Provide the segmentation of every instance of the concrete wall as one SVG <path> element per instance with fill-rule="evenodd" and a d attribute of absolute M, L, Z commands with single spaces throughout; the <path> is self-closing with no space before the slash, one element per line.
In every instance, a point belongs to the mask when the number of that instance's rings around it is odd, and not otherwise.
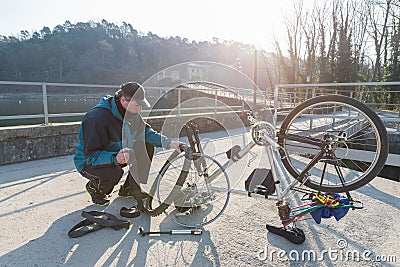
<path fill-rule="evenodd" d="M 73 154 L 75 150 L 75 146 L 77 142 L 77 136 L 79 129 L 80 123 L 67 123 L 63 124 L 54 124 L 46 126 L 28 126 L 4 127 L 0 128 L 0 151 L 2 152 L 0 155 L 0 165 L 53 157 Z"/>

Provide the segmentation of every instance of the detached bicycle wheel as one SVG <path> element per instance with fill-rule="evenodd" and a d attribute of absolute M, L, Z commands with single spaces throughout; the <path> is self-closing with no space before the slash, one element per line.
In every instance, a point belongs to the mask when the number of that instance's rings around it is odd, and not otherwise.
<path fill-rule="evenodd" d="M 336 95 L 327 95 L 313 98 L 302 103 L 290 112 L 284 120 L 278 134 L 278 142 L 283 149 L 281 153 L 282 163 L 290 174 L 295 178 L 304 182 L 304 185 L 316 190 L 338 193 L 352 191 L 366 184 L 376 177 L 384 166 L 388 155 L 388 140 L 386 128 L 381 120 L 374 111 L 364 104 L 354 99 Z M 298 176 L 303 172 L 302 178 Z"/>
<path fill-rule="evenodd" d="M 193 153 L 191 161 L 183 155 L 176 158 L 167 164 L 160 172 L 158 178 L 156 195 L 159 203 L 163 203 L 169 206 L 164 212 L 173 222 L 185 227 L 199 227 L 209 224 L 217 219 L 224 211 L 228 203 L 230 196 L 230 183 L 227 174 L 219 163 L 210 156 L 197 153 Z M 183 182 L 182 177 L 185 177 Z"/>

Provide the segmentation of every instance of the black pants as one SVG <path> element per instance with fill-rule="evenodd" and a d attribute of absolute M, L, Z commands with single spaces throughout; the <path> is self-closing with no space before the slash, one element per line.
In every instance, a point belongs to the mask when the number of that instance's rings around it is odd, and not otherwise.
<path fill-rule="evenodd" d="M 107 195 L 111 193 L 115 185 L 117 185 L 122 177 L 124 172 L 123 168 L 126 164 L 124 165 L 116 165 L 98 166 L 86 165 L 81 173 L 82 176 L 92 181 L 93 186 L 97 187 L 101 194 Z M 139 142 L 135 142 L 133 146 L 135 153 L 138 169 L 138 173 L 140 182 L 145 183 L 147 180 L 154 151 L 154 146 L 147 143 Z M 129 185 L 129 181 L 133 180 L 130 173 L 128 173 L 128 176 L 125 181 L 123 187 L 127 188 Z M 139 181 L 137 181 L 137 184 L 132 186 L 140 188 Z"/>

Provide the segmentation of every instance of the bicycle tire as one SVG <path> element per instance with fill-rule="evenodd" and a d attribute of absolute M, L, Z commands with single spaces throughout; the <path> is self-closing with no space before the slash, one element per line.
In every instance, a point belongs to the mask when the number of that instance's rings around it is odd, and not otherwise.
<path fill-rule="evenodd" d="M 387 158 L 389 149 L 387 131 L 382 121 L 374 111 L 363 103 L 348 97 L 336 95 L 327 95 L 310 99 L 296 106 L 283 120 L 278 136 L 278 142 L 281 147 L 281 159 L 284 166 L 290 175 L 303 182 L 305 186 L 319 191 L 340 193 L 355 190 L 365 185 L 377 176 L 384 166 Z M 337 143 L 331 143 L 336 146 L 335 151 L 327 153 L 316 163 L 324 165 L 322 170 L 310 170 L 307 174 L 308 178 L 299 177 L 303 167 L 295 167 L 302 161 L 307 161 L 314 156 L 310 151 L 317 151 L 322 149 L 315 147 L 317 137 L 321 138 L 322 135 L 324 139 L 331 138 L 337 138 Z M 349 155 L 353 149 L 357 148 L 358 153 L 361 146 L 373 156 L 372 164 L 368 166 L 367 162 L 354 160 Z M 335 169 L 338 177 L 343 178 L 340 183 L 330 182 L 323 184 L 324 177 L 327 167 Z M 349 167 L 356 169 L 356 173 L 362 173 L 358 178 L 351 181 L 344 179 L 343 172 L 350 173 Z M 300 141 L 296 143 L 293 132 L 300 136 L 299 140 L 308 137 L 310 141 L 305 147 Z M 312 171 L 323 174 L 320 181 L 309 179 L 313 176 Z M 313 126 L 318 120 L 318 116 L 323 118 L 324 122 L 317 126 Z M 308 152 L 295 154 L 295 146 Z M 353 133 L 347 138 L 347 131 L 356 130 L 360 128 L 358 132 Z M 337 151 L 346 154 L 341 158 L 336 156 Z M 341 128 L 340 123 L 344 126 L 348 122 L 347 128 Z M 364 135 L 366 140 L 361 139 Z M 307 128 L 309 123 L 309 131 Z"/>
<path fill-rule="evenodd" d="M 164 164 L 159 173 L 157 177 L 153 183 L 151 188 L 150 189 L 148 194 L 149 198 L 148 203 L 149 203 L 149 207 L 143 207 L 143 212 L 148 215 L 152 217 L 155 217 L 161 215 L 169 206 L 169 204 L 165 203 L 160 203 L 157 201 L 154 201 L 154 197 L 156 193 L 157 189 L 157 184 L 158 178 L 160 174 L 163 170 L 168 168 L 171 164 L 172 161 L 180 155 L 181 154 L 175 151 L 169 156 L 169 157 Z M 153 208 L 153 203 L 155 202 L 159 205 L 157 207 Z M 185 150 L 185 154 L 190 153 L 186 148 Z"/>

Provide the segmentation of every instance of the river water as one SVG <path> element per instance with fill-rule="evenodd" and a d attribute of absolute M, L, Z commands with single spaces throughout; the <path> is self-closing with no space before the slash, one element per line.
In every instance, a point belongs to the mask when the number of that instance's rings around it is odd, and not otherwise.
<path fill-rule="evenodd" d="M 12 97 L 10 96 L 0 98 L 0 116 L 29 115 L 44 114 L 43 101 L 41 95 L 30 95 L 29 97 L 21 95 Z M 94 96 L 49 96 L 47 101 L 48 103 L 48 110 L 49 114 L 68 113 L 85 113 L 99 102 L 100 96 L 92 97 Z M 10 126 L 32 124 L 40 124 L 44 123 L 44 118 L 33 118 L 29 119 L 14 119 L 0 120 L 0 127 L 5 126 Z M 79 121 L 81 120 L 82 116 L 75 116 L 71 117 L 61 117 L 49 118 L 49 122 L 56 122 Z"/>

